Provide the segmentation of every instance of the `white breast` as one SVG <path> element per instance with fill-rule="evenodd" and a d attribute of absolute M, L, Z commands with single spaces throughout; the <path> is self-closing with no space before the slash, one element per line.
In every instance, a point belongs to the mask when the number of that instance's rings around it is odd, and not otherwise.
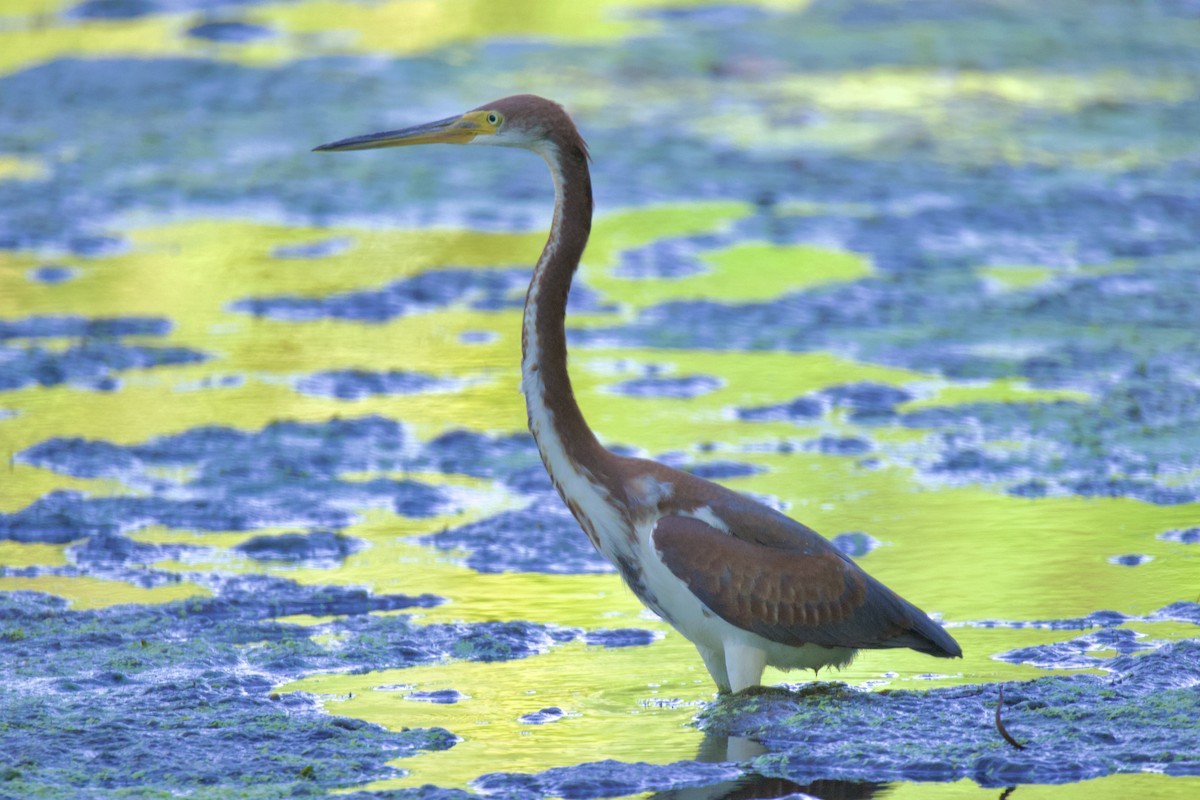
<path fill-rule="evenodd" d="M 639 562 L 642 566 L 643 578 L 647 588 L 657 599 L 658 611 L 669 623 L 695 644 L 719 650 L 737 629 L 707 609 L 683 582 L 673 574 L 663 562 L 653 545 L 652 534 L 659 517 L 655 514 L 636 525 L 636 536 Z"/>
<path fill-rule="evenodd" d="M 608 488 L 584 468 L 572 461 L 554 423 L 554 413 L 549 404 L 544 383 L 537 367 L 540 351 L 537 329 L 536 298 L 538 284 L 534 281 L 524 319 L 525 354 L 523 359 L 521 388 L 526 400 L 530 428 L 549 476 L 598 549 L 611 562 L 616 563 L 615 542 L 628 538 L 627 524 L 612 502 Z M 546 251 L 552 254 L 555 241 L 553 235 Z"/>

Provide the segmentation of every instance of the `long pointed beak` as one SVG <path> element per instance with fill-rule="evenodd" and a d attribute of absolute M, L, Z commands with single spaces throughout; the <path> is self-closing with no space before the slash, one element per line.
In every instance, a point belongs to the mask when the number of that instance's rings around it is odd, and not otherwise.
<path fill-rule="evenodd" d="M 469 142 L 478 135 L 484 132 L 476 122 L 465 116 L 458 116 L 399 130 L 383 132 L 348 138 L 316 147 L 313 151 L 341 151 L 371 149 L 433 143 L 453 143 L 460 144 Z"/>

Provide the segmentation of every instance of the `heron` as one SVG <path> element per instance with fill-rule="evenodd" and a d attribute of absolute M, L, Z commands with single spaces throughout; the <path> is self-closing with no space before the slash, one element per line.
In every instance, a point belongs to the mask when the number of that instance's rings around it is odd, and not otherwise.
<path fill-rule="evenodd" d="M 813 529 L 739 492 L 650 460 L 619 455 L 606 449 L 586 422 L 574 394 L 569 374 L 565 323 L 568 294 L 589 237 L 593 208 L 588 147 L 568 113 L 554 101 L 528 94 L 503 98 L 456 116 L 416 126 L 344 139 L 316 147 L 316 151 L 345 151 L 439 143 L 524 148 L 541 156 L 549 166 L 556 195 L 548 239 L 530 280 L 523 312 L 521 380 L 530 430 L 551 482 L 594 547 L 615 567 L 636 598 L 694 644 L 720 692 L 740 692 L 760 685 L 766 665 L 785 670 L 847 666 L 861 649 L 906 648 L 941 658 L 962 657 L 958 643 L 924 612 L 875 579 Z"/>

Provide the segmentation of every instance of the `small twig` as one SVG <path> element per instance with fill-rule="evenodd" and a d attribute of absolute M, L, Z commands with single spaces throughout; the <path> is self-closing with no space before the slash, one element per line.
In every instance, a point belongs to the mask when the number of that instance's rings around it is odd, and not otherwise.
<path fill-rule="evenodd" d="M 1013 793 L 1018 786 L 1014 785 L 1006 788 L 1000 796 L 999 800 L 1007 800 Z"/>
<path fill-rule="evenodd" d="M 999 695 L 995 713 L 995 722 L 997 730 L 1007 743 L 1017 750 L 1024 750 L 1026 746 L 1019 742 L 1009 733 L 1004 724 L 1001 717 L 1001 713 L 1003 705 L 1003 685 L 999 686 Z"/>

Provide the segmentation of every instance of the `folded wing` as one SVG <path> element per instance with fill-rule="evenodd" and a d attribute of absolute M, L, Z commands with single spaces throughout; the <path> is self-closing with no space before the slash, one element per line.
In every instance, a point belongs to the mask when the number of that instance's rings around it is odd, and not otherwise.
<path fill-rule="evenodd" d="M 829 647 L 868 648 L 908 648 L 939 657 L 961 657 L 959 645 L 927 615 L 863 571 L 827 541 L 800 524 L 774 513 L 760 518 L 738 514 L 729 534 L 691 516 L 665 515 L 654 528 L 653 544 L 664 563 L 711 611 L 733 625 L 790 647 L 813 644 Z"/>

